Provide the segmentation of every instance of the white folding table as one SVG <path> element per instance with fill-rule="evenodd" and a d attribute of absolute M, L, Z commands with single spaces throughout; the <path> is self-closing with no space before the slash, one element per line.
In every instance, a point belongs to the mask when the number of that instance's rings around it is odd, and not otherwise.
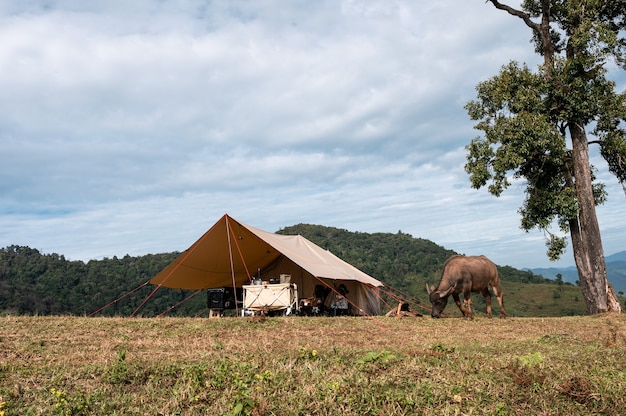
<path fill-rule="evenodd" d="M 279 283 L 277 284 L 249 285 L 243 285 L 244 293 L 244 299 L 243 312 L 244 316 L 250 312 L 258 312 L 285 311 L 285 315 L 289 315 L 297 312 L 298 301 L 297 288 L 296 284 L 290 283 Z"/>

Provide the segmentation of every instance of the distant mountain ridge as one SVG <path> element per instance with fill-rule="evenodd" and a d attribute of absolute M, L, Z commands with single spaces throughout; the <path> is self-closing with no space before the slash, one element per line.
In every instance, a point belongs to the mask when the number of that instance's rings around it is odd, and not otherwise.
<path fill-rule="evenodd" d="M 609 281 L 613 286 L 616 292 L 622 292 L 626 293 L 626 251 L 622 251 L 605 257 L 607 272 L 607 277 Z M 579 280 L 576 266 L 568 266 L 570 267 L 552 268 L 535 268 L 527 269 L 535 273 L 549 279 L 555 279 L 557 274 L 561 274 L 563 280 L 566 282 L 574 283 Z"/>
<path fill-rule="evenodd" d="M 626 251 L 622 251 L 620 252 L 619 252 L 609 256 L 605 256 L 605 260 L 607 263 L 610 262 L 617 262 L 622 261 L 626 262 Z"/>

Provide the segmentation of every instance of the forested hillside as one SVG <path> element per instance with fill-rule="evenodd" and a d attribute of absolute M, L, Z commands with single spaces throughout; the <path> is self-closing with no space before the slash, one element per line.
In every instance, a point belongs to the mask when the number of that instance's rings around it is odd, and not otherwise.
<path fill-rule="evenodd" d="M 300 224 L 281 229 L 276 233 L 290 235 L 301 235 L 365 272 L 391 286 L 409 293 L 423 293 L 426 282 L 437 284 L 441 275 L 442 266 L 451 255 L 464 253 L 456 253 L 425 239 L 416 238 L 404 233 L 370 233 L 352 232 L 341 229 L 316 225 Z M 503 280 L 524 283 L 554 283 L 529 271 L 525 271 L 506 266 L 498 268 Z"/>
<path fill-rule="evenodd" d="M 122 258 L 115 257 L 85 263 L 81 261 L 68 261 L 60 254 L 43 254 L 32 248 L 20 246 L 10 246 L 0 250 L 0 314 L 26 314 L 55 315 L 62 314 L 87 315 L 110 302 L 140 286 L 160 271 L 176 257 L 178 253 L 147 255 L 139 257 L 126 256 Z M 181 291 L 169 290 L 161 290 L 142 308 L 141 313 L 150 316 L 163 312 L 167 307 L 178 302 L 188 294 Z M 154 287 L 143 288 L 107 308 L 102 314 L 128 316 L 137 308 Z M 199 306 L 183 305 L 181 313 L 190 313 Z"/>
<path fill-rule="evenodd" d="M 193 316 L 203 312 L 206 304 L 206 295 L 199 293 L 161 288 L 143 306 L 142 303 L 155 287 L 150 285 L 142 286 L 175 258 L 180 253 L 150 254 L 138 257 L 124 256 L 86 262 L 68 260 L 58 254 L 43 254 L 31 247 L 10 246 L 0 249 L 0 314 L 87 315 L 136 289 L 137 290 L 102 311 L 98 315 L 128 315 L 157 316 L 192 295 L 192 299 L 168 313 L 172 315 Z M 386 284 L 426 303 L 425 283 L 437 284 L 443 263 L 453 252 L 432 242 L 403 233 L 363 233 L 316 225 L 299 224 L 277 231 L 282 234 L 300 234 Z M 551 286 L 548 293 L 555 291 L 556 283 L 539 275 L 505 266 L 499 268 L 503 281 L 510 283 L 537 283 Z M 524 290 L 516 286 L 521 298 L 513 301 L 525 303 L 517 307 L 508 297 L 510 307 L 525 316 L 544 316 L 537 308 L 545 308 L 541 305 L 529 309 L 526 305 Z M 565 314 L 577 314 L 579 309 L 571 306 L 564 307 Z M 578 288 L 569 285 L 576 293 Z M 584 311 L 582 301 L 579 310 Z M 549 313 L 558 314 L 558 309 Z M 554 295 L 553 300 L 562 297 Z"/>

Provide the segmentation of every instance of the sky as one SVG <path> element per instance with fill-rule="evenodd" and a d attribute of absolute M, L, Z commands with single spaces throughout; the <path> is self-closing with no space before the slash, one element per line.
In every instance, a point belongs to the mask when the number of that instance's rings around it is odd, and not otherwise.
<path fill-rule="evenodd" d="M 520 21 L 480 0 L 422 2 L 407 0 L 256 0 L 252 1 L 154 0 L 0 0 L 0 246 L 23 245 L 78 261 L 185 250 L 225 213 L 244 223 L 271 232 L 303 222 L 368 233 L 401 231 L 464 254 L 485 254 L 498 264 L 524 268 L 574 265 L 570 246 L 560 262 L 548 261 L 543 231 L 521 231 L 518 210 L 524 199 L 522 184 L 516 183 L 498 199 L 483 189 L 473 190 L 464 169 L 467 144 L 478 135 L 463 106 L 476 97 L 476 84 L 493 76 L 512 59 L 534 67 L 539 61 L 530 43 L 531 31 Z M 592 160 L 610 195 L 598 212 L 606 256 L 626 249 L 625 193 L 594 150 Z M 610 74 L 622 92 L 626 87 L 624 72 L 613 69 Z"/>

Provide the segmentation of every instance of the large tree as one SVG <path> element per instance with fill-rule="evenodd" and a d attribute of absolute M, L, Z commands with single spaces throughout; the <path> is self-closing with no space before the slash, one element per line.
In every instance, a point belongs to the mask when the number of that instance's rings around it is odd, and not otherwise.
<path fill-rule="evenodd" d="M 531 29 L 536 52 L 543 56 L 543 63 L 534 71 L 513 61 L 504 67 L 499 74 L 477 85 L 478 98 L 465 105 L 470 117 L 478 122 L 475 127 L 484 133 L 484 137 L 477 137 L 467 147 L 468 153 L 466 167 L 473 187 L 478 188 L 488 185 L 488 191 L 498 197 L 516 179 L 525 185 L 526 198 L 520 210 L 522 230 L 538 228 L 546 232 L 549 258 L 556 261 L 566 248 L 566 238 L 550 231 L 555 222 L 563 233 L 569 233 L 582 291 L 589 314 L 621 310 L 620 303 L 607 279 L 603 248 L 595 207 L 607 199 L 604 185 L 596 181 L 589 155 L 589 144 L 597 145 L 612 172 L 623 186 L 626 182 L 626 92 L 618 93 L 614 82 L 607 78 L 607 66 L 612 62 L 626 70 L 626 0 L 524 0 L 519 10 L 495 0 L 487 0 L 494 6 L 519 19 Z"/>

